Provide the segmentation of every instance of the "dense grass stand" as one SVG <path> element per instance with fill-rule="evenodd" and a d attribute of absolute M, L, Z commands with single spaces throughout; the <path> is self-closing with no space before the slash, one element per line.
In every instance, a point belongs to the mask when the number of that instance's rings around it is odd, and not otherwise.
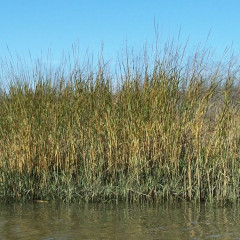
<path fill-rule="evenodd" d="M 240 163 L 240 116 L 238 74 L 237 68 L 231 62 L 227 65 L 222 64 L 214 65 L 208 60 L 206 52 L 196 52 L 191 61 L 183 55 L 185 49 L 169 47 L 162 55 L 157 53 L 152 64 L 147 62 L 144 52 L 142 61 L 135 57 L 120 63 L 116 74 L 104 64 L 103 60 L 99 61 L 97 71 L 90 67 L 81 67 L 76 63 L 68 72 L 60 68 L 54 71 L 41 70 L 38 64 L 32 72 L 16 71 L 12 68 L 8 67 L 12 72 L 4 74 L 5 78 L 0 80 L 9 83 L 8 87 L 0 89 L 0 195 L 1 199 L 24 200 L 60 200 L 69 202 L 76 201 L 127 201 L 159 201 L 173 199 L 184 199 L 200 201 L 237 201 L 239 197 Z M 2 62 L 3 70 L 7 67 Z"/>

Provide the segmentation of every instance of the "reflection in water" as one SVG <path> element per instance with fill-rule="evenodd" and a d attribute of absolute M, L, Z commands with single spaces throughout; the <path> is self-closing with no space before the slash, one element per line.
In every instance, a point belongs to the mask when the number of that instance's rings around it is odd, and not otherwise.
<path fill-rule="evenodd" d="M 23 239 L 27 240 L 40 239 L 48 240 L 53 239 L 134 239 L 196 239 L 240 239 L 240 230 L 238 222 L 240 218 L 240 212 L 237 205 L 226 207 L 214 207 L 202 205 L 195 205 L 188 203 L 182 203 L 171 205 L 150 205 L 134 206 L 121 204 L 117 205 L 101 204 L 70 205 L 58 204 L 35 203 L 33 204 L 15 204 L 7 205 L 1 204 L 0 209 L 0 239 Z"/>

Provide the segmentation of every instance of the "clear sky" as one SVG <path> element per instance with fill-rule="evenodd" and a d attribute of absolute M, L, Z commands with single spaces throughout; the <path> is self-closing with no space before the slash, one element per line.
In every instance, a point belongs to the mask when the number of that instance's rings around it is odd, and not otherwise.
<path fill-rule="evenodd" d="M 181 37 L 183 41 L 189 38 L 190 45 L 194 46 L 200 43 L 205 43 L 210 30 L 210 35 L 207 42 L 207 46 L 214 49 L 219 53 L 232 44 L 232 47 L 237 54 L 240 49 L 240 33 L 239 29 L 240 17 L 240 0 L 118 0 L 40 0 L 36 1 L 32 0 L 0 0 L 0 57 L 8 56 L 7 45 L 11 52 L 26 56 L 30 50 L 33 57 L 40 57 L 41 52 L 46 53 L 50 48 L 56 62 L 59 59 L 63 50 L 70 51 L 72 44 L 78 42 L 79 49 L 84 52 L 87 49 L 97 55 L 100 51 L 102 43 L 104 41 L 104 52 L 106 56 L 110 58 L 114 56 L 126 46 L 126 40 L 129 47 L 139 48 L 146 42 L 153 43 L 155 39 L 154 20 L 158 26 L 159 34 L 163 39 L 177 37 L 180 27 L 181 29 Z"/>

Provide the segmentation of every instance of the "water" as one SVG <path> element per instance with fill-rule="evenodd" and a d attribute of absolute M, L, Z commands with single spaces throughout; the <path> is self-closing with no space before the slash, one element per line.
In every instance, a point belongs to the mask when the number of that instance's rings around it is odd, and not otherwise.
<path fill-rule="evenodd" d="M 135 206 L 123 204 L 116 205 L 112 204 L 81 205 L 77 204 L 70 205 L 45 203 L 34 203 L 30 204 L 20 204 L 0 205 L 0 240 L 10 239 L 13 240 L 17 239 L 32 240 L 36 239 L 47 240 L 58 239 L 62 240 L 69 239 L 73 240 L 76 239 L 109 239 L 113 240 L 120 239 L 131 239 L 135 240 L 144 239 L 172 239 L 184 240 L 191 239 L 240 239 L 240 227 L 239 223 L 240 217 L 240 211 L 237 205 L 221 207 L 215 207 L 207 205 L 196 205 L 188 203 L 182 203 L 171 205 L 147 205 Z"/>

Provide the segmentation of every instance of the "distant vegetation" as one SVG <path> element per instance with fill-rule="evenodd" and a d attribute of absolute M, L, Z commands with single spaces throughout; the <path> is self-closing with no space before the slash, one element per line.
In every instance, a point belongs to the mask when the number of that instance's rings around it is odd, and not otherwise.
<path fill-rule="evenodd" d="M 155 54 L 153 63 L 149 63 L 145 53 L 139 58 L 126 56 L 126 61 L 119 62 L 119 67 L 116 74 L 104 64 L 104 60 L 100 60 L 96 70 L 92 66 L 80 67 L 77 63 L 67 72 L 60 68 L 46 72 L 36 64 L 36 68 L 30 72 L 18 71 L 10 65 L 1 64 L 5 77 L 2 82 L 8 83 L 8 87 L 2 87 L 0 94 L 0 198 L 7 200 L 59 200 L 68 202 L 77 201 L 138 201 L 147 200 L 162 201 L 174 199 L 183 199 L 201 201 L 238 201 L 240 194 L 240 121 L 239 74 L 237 66 L 231 60 L 226 64 L 213 64 L 205 51 L 195 53 L 191 59 L 184 56 L 185 49 L 166 45 L 162 54 Z"/>

